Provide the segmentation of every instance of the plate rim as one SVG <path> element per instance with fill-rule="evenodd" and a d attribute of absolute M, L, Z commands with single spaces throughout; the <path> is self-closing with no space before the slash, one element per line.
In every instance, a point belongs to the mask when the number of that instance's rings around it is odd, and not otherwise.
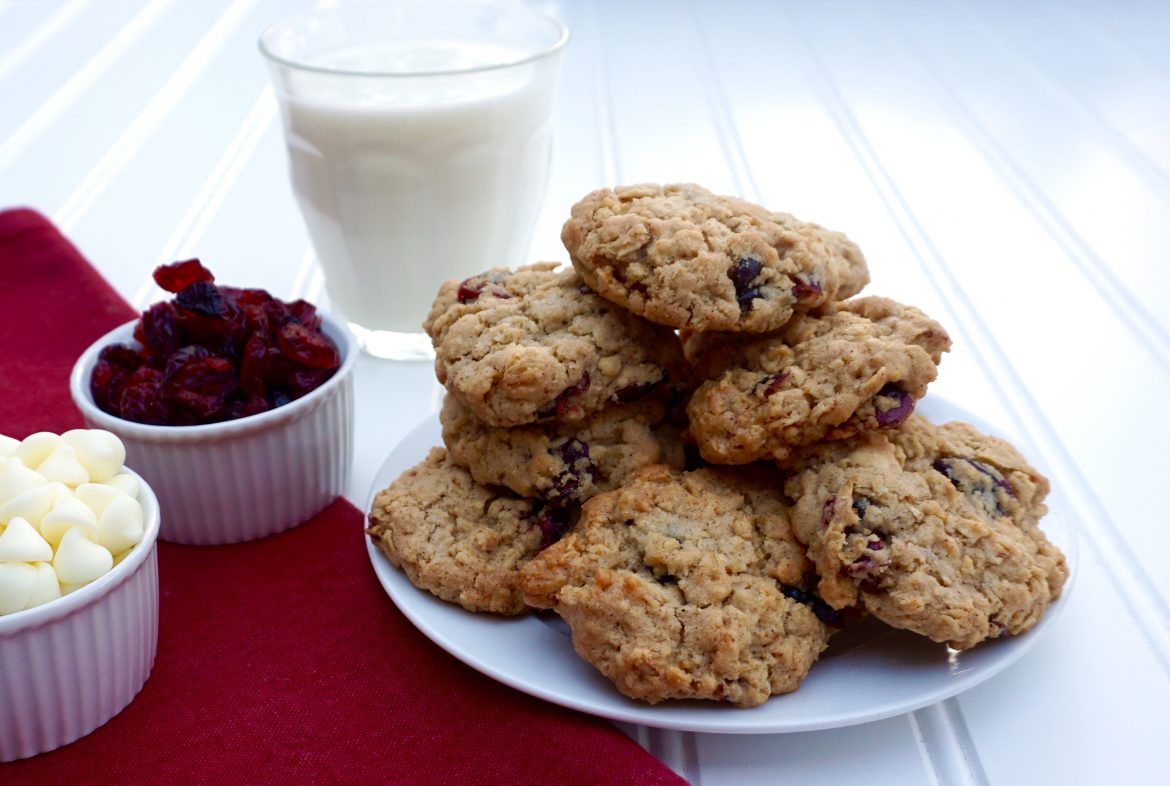
<path fill-rule="evenodd" d="M 842 718 L 785 719 L 750 722 L 753 714 L 798 692 L 771 697 L 766 703 L 750 708 L 726 707 L 710 703 L 669 701 L 654 705 L 630 699 L 609 685 L 610 701 L 603 706 L 547 685 L 523 679 L 452 640 L 449 632 L 426 614 L 427 608 L 453 608 L 463 621 L 493 626 L 509 625 L 552 629 L 532 614 L 510 617 L 476 614 L 447 603 L 410 584 L 406 576 L 379 551 L 368 534 L 363 534 L 371 565 L 383 589 L 402 614 L 433 643 L 471 668 L 513 689 L 560 706 L 616 721 L 678 731 L 735 734 L 762 734 L 787 733 L 842 728 L 898 716 L 953 697 L 996 676 L 1024 656 L 1045 635 L 1067 605 L 1078 572 L 1075 530 L 1062 497 L 1054 490 L 1048 496 L 1049 513 L 1043 520 L 1045 533 L 1060 545 L 1070 572 L 1059 598 L 1051 604 L 1035 627 L 1023 635 L 984 644 L 963 654 L 981 659 L 975 668 L 955 671 L 953 650 L 947 655 L 953 678 L 940 683 L 943 687 L 908 700 L 886 702 Z M 363 510 L 368 513 L 377 494 L 394 479 L 384 480 L 393 464 L 402 463 L 404 452 L 411 457 L 402 470 L 419 462 L 430 448 L 422 448 L 421 456 L 413 443 L 429 439 L 434 447 L 442 446 L 437 412 L 431 412 L 407 431 L 387 455 L 376 473 Z M 981 419 L 942 397 L 929 395 L 918 403 L 928 409 L 943 408 L 947 420 L 965 420 L 984 433 L 996 435 L 1002 433 Z M 944 645 L 932 645 L 914 634 L 890 629 L 895 634 L 945 650 Z M 581 661 L 565 637 L 569 657 Z M 1005 650 L 996 657 L 981 655 L 996 650 Z"/>

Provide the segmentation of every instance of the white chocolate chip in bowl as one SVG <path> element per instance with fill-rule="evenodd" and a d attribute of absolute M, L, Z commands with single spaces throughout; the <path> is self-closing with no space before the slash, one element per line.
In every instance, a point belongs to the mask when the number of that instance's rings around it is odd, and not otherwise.
<path fill-rule="evenodd" d="M 74 529 L 79 529 L 90 539 L 95 542 L 98 540 L 98 521 L 93 511 L 78 498 L 70 496 L 57 501 L 53 508 L 41 520 L 40 529 L 41 535 L 56 548 L 67 533 Z"/>
<path fill-rule="evenodd" d="M 80 585 L 88 584 L 108 572 L 113 566 L 113 555 L 104 547 L 88 538 L 85 531 L 79 528 L 74 528 L 65 532 L 53 558 L 52 565 L 61 584 Z"/>
<path fill-rule="evenodd" d="M 79 485 L 74 491 L 74 495 L 91 509 L 96 516 L 100 517 L 111 502 L 120 497 L 136 498 L 136 492 L 133 496 L 118 487 L 104 483 L 88 483 Z"/>
<path fill-rule="evenodd" d="M 141 484 L 137 476 L 125 473 L 120 473 L 111 478 L 106 484 L 122 491 L 131 497 L 138 498 Z"/>
<path fill-rule="evenodd" d="M 76 450 L 68 445 L 62 444 L 38 465 L 36 469 L 48 482 L 58 481 L 68 486 L 76 486 L 90 481 L 90 475 L 79 459 Z"/>
<path fill-rule="evenodd" d="M 112 554 L 120 554 L 140 542 L 144 532 L 144 515 L 140 505 L 136 499 L 124 495 L 108 504 L 98 522 L 98 542 Z"/>
<path fill-rule="evenodd" d="M 0 505 L 3 505 L 15 497 L 31 489 L 41 486 L 47 485 L 48 481 L 36 471 L 27 467 L 20 458 L 15 456 L 5 459 L 0 467 Z"/>
<path fill-rule="evenodd" d="M 0 562 L 46 562 L 53 559 L 53 548 L 25 518 L 17 517 L 10 521 L 0 537 Z"/>
<path fill-rule="evenodd" d="M 7 524 L 16 518 L 22 518 L 32 524 L 39 525 L 46 514 L 51 510 L 54 500 L 53 488 L 48 484 L 36 486 L 10 499 L 0 507 L 0 524 Z"/>
<path fill-rule="evenodd" d="M 10 614 L 24 609 L 30 596 L 32 595 L 36 580 L 37 570 L 34 566 L 21 562 L 14 563 L 0 563 L 0 614 Z"/>
<path fill-rule="evenodd" d="M 91 483 L 103 483 L 113 477 L 121 470 L 126 458 L 124 445 L 116 435 L 100 429 L 75 429 L 62 434 L 63 441 L 74 449 L 77 459 L 87 472 Z"/>
<path fill-rule="evenodd" d="M 38 570 L 31 594 L 26 602 L 25 609 L 30 609 L 61 597 L 62 593 L 57 575 L 51 564 L 47 562 L 38 562 L 33 566 Z"/>
<path fill-rule="evenodd" d="M 30 435 L 21 441 L 14 455 L 22 460 L 26 467 L 36 470 L 56 449 L 65 445 L 64 441 L 61 436 L 50 432 L 38 432 Z"/>

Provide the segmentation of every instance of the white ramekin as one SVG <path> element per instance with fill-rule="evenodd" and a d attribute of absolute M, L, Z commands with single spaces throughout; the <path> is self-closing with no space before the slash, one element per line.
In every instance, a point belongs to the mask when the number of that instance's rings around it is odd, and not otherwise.
<path fill-rule="evenodd" d="M 323 331 L 336 342 L 343 358 L 339 370 L 324 384 L 304 397 L 272 410 L 233 421 L 195 426 L 157 426 L 129 422 L 98 409 L 90 391 L 90 378 L 100 350 L 113 342 L 137 346 L 132 337 L 135 322 L 128 323 L 103 336 L 83 353 L 73 368 L 70 381 L 72 396 L 89 426 L 114 432 L 126 444 L 127 464 L 134 467 L 154 489 L 165 518 L 160 536 L 164 541 L 196 545 L 228 544 L 256 539 L 289 529 L 315 516 L 345 490 L 352 461 L 354 407 L 353 373 L 359 349 L 347 326 L 323 313 Z"/>
<path fill-rule="evenodd" d="M 151 671 L 157 649 L 159 597 L 156 544 L 160 523 L 159 502 L 144 480 L 138 498 L 144 511 L 145 529 L 143 540 L 107 574 L 70 594 L 35 608 L 0 617 L 0 762 L 9 762 L 52 750 L 92 732 L 124 709 L 139 692 Z"/>

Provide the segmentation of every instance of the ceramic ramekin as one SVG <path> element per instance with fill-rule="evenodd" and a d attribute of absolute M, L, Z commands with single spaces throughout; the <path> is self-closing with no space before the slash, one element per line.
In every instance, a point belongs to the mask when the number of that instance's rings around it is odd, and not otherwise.
<path fill-rule="evenodd" d="M 156 545 L 160 524 L 159 502 L 147 482 L 143 481 L 137 498 L 143 507 L 145 528 L 143 540 L 106 574 L 70 594 L 31 609 L 0 617 L 0 762 L 13 761 L 55 749 L 94 731 L 125 708 L 143 687 L 154 663 L 158 638 L 158 582 Z"/>
<path fill-rule="evenodd" d="M 132 337 L 135 322 L 128 323 L 103 336 L 81 355 L 70 378 L 71 394 L 89 427 L 113 431 L 125 444 L 128 465 L 133 466 L 153 488 L 165 516 L 160 536 L 164 541 L 196 545 L 228 544 L 256 539 L 287 530 L 313 517 L 344 491 L 352 462 L 354 406 L 353 371 L 359 351 L 353 335 L 342 323 L 323 313 L 323 330 L 336 343 L 343 358 L 340 368 L 325 384 L 305 396 L 273 410 L 232 421 L 198 426 L 157 426 L 129 422 L 98 409 L 90 391 L 90 377 L 101 348 L 113 343 L 136 345 Z"/>

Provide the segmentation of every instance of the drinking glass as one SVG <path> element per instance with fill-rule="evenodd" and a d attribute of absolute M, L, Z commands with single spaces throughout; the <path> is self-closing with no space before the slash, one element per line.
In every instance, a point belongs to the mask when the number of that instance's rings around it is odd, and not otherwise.
<path fill-rule="evenodd" d="M 496 265 L 513 266 L 525 261 L 549 173 L 552 113 L 558 65 L 569 32 L 558 20 L 521 6 L 434 0 L 352 4 L 275 23 L 260 36 L 259 47 L 266 58 L 280 106 L 293 189 L 322 268 L 332 307 L 353 328 L 368 353 L 397 360 L 433 356 L 421 324 L 442 280 L 469 276 Z"/>

